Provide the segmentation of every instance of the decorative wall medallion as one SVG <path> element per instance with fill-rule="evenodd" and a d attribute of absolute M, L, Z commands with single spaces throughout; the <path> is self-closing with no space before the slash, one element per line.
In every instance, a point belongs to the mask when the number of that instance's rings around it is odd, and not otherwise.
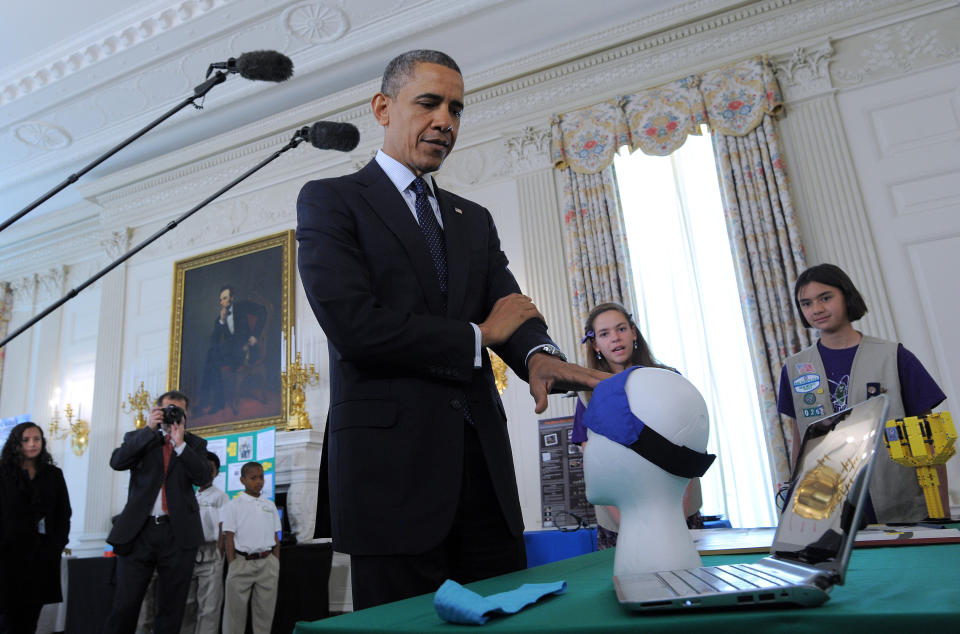
<path fill-rule="evenodd" d="M 348 23 L 347 16 L 342 10 L 319 3 L 307 3 L 292 8 L 288 11 L 284 21 L 289 32 L 295 37 L 310 44 L 315 44 L 334 41 L 340 38 L 348 29 Z"/>
<path fill-rule="evenodd" d="M 460 150 L 452 154 L 444 161 L 443 170 L 439 178 L 442 187 L 449 179 L 461 185 L 472 186 L 483 181 L 486 173 L 486 161 L 481 147 L 474 146 Z"/>
<path fill-rule="evenodd" d="M 29 121 L 17 126 L 14 131 L 15 137 L 24 144 L 45 150 L 62 149 L 72 144 L 72 137 L 62 128 L 55 125 L 37 121 Z"/>

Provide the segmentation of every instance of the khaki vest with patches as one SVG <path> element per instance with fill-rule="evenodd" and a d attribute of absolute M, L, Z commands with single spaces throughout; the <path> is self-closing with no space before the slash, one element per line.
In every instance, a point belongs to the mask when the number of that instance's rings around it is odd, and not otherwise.
<path fill-rule="evenodd" d="M 886 393 L 889 400 L 888 419 L 903 418 L 904 412 L 897 363 L 898 344 L 869 336 L 862 336 L 851 367 L 848 384 L 847 407 L 862 402 L 868 398 L 868 384 L 878 384 L 881 393 Z M 891 459 L 882 444 L 869 487 L 871 497 L 879 522 L 914 522 L 927 518 L 927 508 L 914 468 L 901 466 Z M 785 364 L 801 439 L 808 424 L 834 413 L 825 369 L 816 343 L 787 359 Z"/>

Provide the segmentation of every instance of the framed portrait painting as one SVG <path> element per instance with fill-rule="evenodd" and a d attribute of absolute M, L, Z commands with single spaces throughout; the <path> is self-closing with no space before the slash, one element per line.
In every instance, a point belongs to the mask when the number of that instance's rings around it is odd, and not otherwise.
<path fill-rule="evenodd" d="M 281 383 L 281 372 L 289 356 L 289 332 L 293 313 L 294 249 L 294 231 L 286 231 L 213 252 L 175 262 L 168 389 L 179 389 L 190 398 L 186 429 L 198 434 L 220 434 L 275 425 L 281 428 L 285 425 L 289 404 Z"/>

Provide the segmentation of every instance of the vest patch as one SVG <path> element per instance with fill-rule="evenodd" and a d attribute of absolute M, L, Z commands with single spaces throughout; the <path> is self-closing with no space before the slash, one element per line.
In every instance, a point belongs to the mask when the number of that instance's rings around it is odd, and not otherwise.
<path fill-rule="evenodd" d="M 800 374 L 811 373 L 816 372 L 812 363 L 797 363 L 796 365 L 797 373 Z"/>
<path fill-rule="evenodd" d="M 794 389 L 797 393 L 804 394 L 812 391 L 820 387 L 821 383 L 820 375 L 813 373 L 806 373 L 794 379 L 793 384 Z"/>
<path fill-rule="evenodd" d="M 824 408 L 822 404 L 818 406 L 809 408 L 803 408 L 803 413 L 804 417 L 820 417 L 824 416 Z"/>
<path fill-rule="evenodd" d="M 811 405 L 816 402 L 816 395 L 812 392 L 808 392 L 803 395 L 803 400 L 805 404 Z"/>

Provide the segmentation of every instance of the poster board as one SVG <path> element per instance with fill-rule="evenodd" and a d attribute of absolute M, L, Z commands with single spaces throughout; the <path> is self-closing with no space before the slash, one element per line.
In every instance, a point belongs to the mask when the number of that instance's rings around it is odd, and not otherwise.
<path fill-rule="evenodd" d="M 577 517 L 582 519 L 585 524 L 591 526 L 596 524 L 594 507 L 586 501 L 581 448 L 570 441 L 573 428 L 573 417 L 539 420 L 539 436 L 541 499 L 541 520 L 543 528 L 576 528 L 579 524 Z"/>
<path fill-rule="evenodd" d="M 252 461 L 260 462 L 264 469 L 264 485 L 261 495 L 271 500 L 275 500 L 275 473 L 276 453 L 275 446 L 276 427 L 270 427 L 257 430 L 245 431 L 207 437 L 207 449 L 219 456 L 221 463 L 220 471 L 213 484 L 226 493 L 232 499 L 245 488 L 240 481 L 240 471 L 244 463 Z"/>
<path fill-rule="evenodd" d="M 28 422 L 32 420 L 30 414 L 21 414 L 23 415 L 0 419 L 0 448 L 2 448 L 13 428 L 18 424 L 24 422 Z M 48 440 L 48 448 L 49 446 L 49 438 Z"/>

